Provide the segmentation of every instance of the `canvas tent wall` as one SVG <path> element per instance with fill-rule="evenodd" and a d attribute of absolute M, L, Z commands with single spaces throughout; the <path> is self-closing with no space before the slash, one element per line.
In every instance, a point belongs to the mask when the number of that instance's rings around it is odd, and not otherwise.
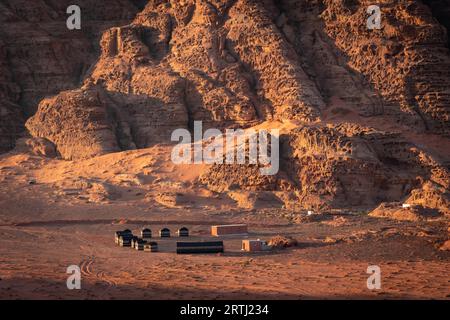
<path fill-rule="evenodd" d="M 210 241 L 208 242 L 177 242 L 177 254 L 191 254 L 212 253 L 220 253 L 224 252 L 224 248 L 223 241 Z"/>

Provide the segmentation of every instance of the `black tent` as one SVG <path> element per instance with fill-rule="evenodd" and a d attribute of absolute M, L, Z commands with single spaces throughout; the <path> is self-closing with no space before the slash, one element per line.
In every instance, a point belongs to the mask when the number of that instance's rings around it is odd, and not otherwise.
<path fill-rule="evenodd" d="M 210 241 L 208 242 L 177 242 L 177 254 L 193 254 L 198 253 L 196 254 L 207 253 L 220 253 L 224 252 L 224 248 L 223 241 Z"/>
<path fill-rule="evenodd" d="M 148 239 L 152 238 L 152 231 L 149 229 L 147 228 L 145 228 L 141 230 L 141 237 L 144 239 Z"/>
<path fill-rule="evenodd" d="M 189 232 L 188 228 L 184 227 L 183 227 L 179 229 L 178 229 L 177 233 L 179 237 L 187 237 L 189 236 Z"/>
<path fill-rule="evenodd" d="M 158 252 L 158 246 L 157 242 L 149 242 L 143 245 L 143 250 L 147 252 Z"/>
<path fill-rule="evenodd" d="M 165 228 L 161 229 L 159 233 L 161 238 L 166 237 L 170 237 L 170 230 L 168 228 Z"/>

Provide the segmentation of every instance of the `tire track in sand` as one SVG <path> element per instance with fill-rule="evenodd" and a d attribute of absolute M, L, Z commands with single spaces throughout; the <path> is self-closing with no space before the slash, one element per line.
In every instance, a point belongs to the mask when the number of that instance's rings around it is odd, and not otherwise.
<path fill-rule="evenodd" d="M 108 287 L 113 287 L 117 286 L 117 283 L 108 276 L 105 272 L 100 270 L 100 271 L 95 270 L 94 265 L 96 260 L 96 256 L 89 256 L 85 258 L 84 258 L 79 264 L 82 276 L 95 281 L 100 281 L 106 283 Z"/>

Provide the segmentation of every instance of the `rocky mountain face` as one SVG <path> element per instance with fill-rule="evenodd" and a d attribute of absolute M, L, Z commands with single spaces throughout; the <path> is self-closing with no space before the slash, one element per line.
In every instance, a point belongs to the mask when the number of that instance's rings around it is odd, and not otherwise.
<path fill-rule="evenodd" d="M 8 0 L 0 9 L 1 38 L 0 67 L 4 71 L 0 76 L 0 143 L 4 150 L 12 147 L 25 118 L 27 131 L 32 135 L 52 141 L 62 159 L 84 159 L 110 152 L 148 147 L 156 143 L 168 143 L 173 129 L 192 128 L 193 121 L 202 120 L 205 128 L 247 128 L 267 121 L 292 122 L 296 126 L 281 136 L 281 170 L 277 176 L 261 177 L 253 166 L 213 165 L 200 181 L 218 192 L 237 189 L 285 192 L 283 202 L 301 203 L 305 207 L 334 207 L 375 205 L 384 201 L 400 201 L 412 196 L 415 202 L 424 204 L 423 198 L 433 193 L 435 207 L 448 207 L 450 177 L 446 165 L 449 160 L 409 141 L 402 128 L 412 134 L 433 134 L 444 140 L 450 135 L 450 57 L 448 47 L 448 33 L 444 23 L 449 15 L 441 1 L 384 0 L 380 5 L 382 12 L 382 29 L 370 31 L 366 25 L 370 1 L 362 0 L 183 0 L 171 1 L 151 0 L 144 6 L 136 1 L 80 1 L 85 20 L 81 31 L 68 31 L 64 25 L 66 1 L 36 1 L 30 6 L 18 0 Z M 386 124 L 399 128 L 398 133 L 383 129 Z M 373 128 L 368 123 L 380 123 L 379 128 Z"/>
<path fill-rule="evenodd" d="M 434 19 L 429 8 L 419 2 L 409 1 L 388 1 L 383 4 L 383 29 L 377 32 L 371 32 L 362 25 L 354 22 L 367 16 L 365 10 L 372 2 L 362 1 L 348 5 L 334 1 L 329 1 L 327 8 L 322 14 L 327 34 L 334 40 L 337 47 L 347 54 L 350 66 L 365 76 L 381 94 L 383 99 L 397 111 L 397 105 L 401 112 L 408 116 L 400 118 L 413 126 L 418 126 L 431 131 L 448 135 L 450 131 L 450 92 L 448 84 L 448 76 L 450 72 L 450 64 L 448 46 L 447 30 Z M 418 121 L 411 120 L 414 116 Z"/>
<path fill-rule="evenodd" d="M 337 125 L 306 125 L 295 129 L 280 137 L 281 150 L 280 171 L 276 176 L 262 176 L 254 165 L 232 166 L 224 164 L 215 165 L 200 178 L 211 189 L 218 192 L 238 190 L 255 191 L 281 191 L 277 195 L 284 204 L 290 207 L 303 206 L 319 210 L 336 208 L 373 206 L 383 202 L 396 202 L 410 198 L 410 202 L 448 212 L 450 196 L 449 192 L 450 182 L 448 169 L 439 161 L 407 141 L 397 133 L 379 131 L 370 128 L 348 123 L 344 123 Z M 435 190 L 433 197 L 441 200 L 427 201 L 426 190 Z"/>
<path fill-rule="evenodd" d="M 82 11 L 82 30 L 69 31 L 66 26 L 66 8 L 74 2 L 67 0 L 37 0 L 33 1 L 19 0 L 5 0 L 0 2 L 0 84 L 0 151 L 5 151 L 10 149 L 15 145 L 15 141 L 22 131 L 24 120 L 35 114 L 38 104 L 44 97 L 55 95 L 64 90 L 76 88 L 84 78 L 87 71 L 97 58 L 99 50 L 98 41 L 103 31 L 115 25 L 128 24 L 139 10 L 139 6 L 131 1 L 124 0 L 112 1 L 94 1 L 84 0 L 76 1 Z"/>
<path fill-rule="evenodd" d="M 296 59 L 295 51 L 285 40 L 282 34 L 272 22 L 272 10 L 254 2 L 235 3 L 231 1 L 218 2 L 216 6 L 204 1 L 178 3 L 171 6 L 166 2 L 151 1 L 130 25 L 111 29 L 104 33 L 101 42 L 101 56 L 84 82 L 87 91 L 94 87 L 103 93 L 104 118 L 114 115 L 109 127 L 110 133 L 118 138 L 115 148 L 126 149 L 141 148 L 166 140 L 175 128 L 188 128 L 192 120 L 202 120 L 205 127 L 217 127 L 248 126 L 266 119 L 296 119 L 313 122 L 319 118 L 320 109 L 326 106 L 315 86 Z M 27 122 L 27 127 L 33 135 L 47 137 L 60 145 L 69 144 L 75 149 L 70 140 L 62 140 L 59 128 L 44 124 L 41 114 L 49 100 L 43 100 L 37 114 Z M 86 148 L 92 148 L 91 138 L 96 141 L 95 154 L 104 147 L 107 153 L 111 148 L 102 146 L 104 137 L 96 138 L 97 125 L 93 126 Z M 83 157 L 86 153 L 77 149 L 73 154 Z M 88 134 L 83 128 L 77 125 L 73 129 Z M 55 131 L 42 134 L 42 127 Z M 62 146 L 61 150 L 63 158 L 71 158 L 64 151 Z M 53 121 L 45 112 L 46 121 Z M 75 105 L 83 108 L 82 102 Z M 98 130 L 103 130 L 103 126 L 99 125 Z"/>

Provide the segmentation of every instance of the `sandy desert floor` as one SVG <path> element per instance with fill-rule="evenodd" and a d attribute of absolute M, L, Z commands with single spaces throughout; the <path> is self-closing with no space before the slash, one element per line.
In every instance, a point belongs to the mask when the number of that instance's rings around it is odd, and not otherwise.
<path fill-rule="evenodd" d="M 359 298 L 366 299 L 430 298 L 450 299 L 450 252 L 439 249 L 448 237 L 448 221 L 440 219 L 423 222 L 406 222 L 368 217 L 365 211 L 339 212 L 298 219 L 299 215 L 289 210 L 260 208 L 238 209 L 231 199 L 197 186 L 193 182 L 203 169 L 201 166 L 177 167 L 167 160 L 167 147 L 158 146 L 148 149 L 111 154 L 84 161 L 73 162 L 50 159 L 14 152 L 0 155 L 0 299 L 267 299 Z M 164 225 L 173 231 L 182 226 L 188 227 L 195 238 L 208 239 L 211 224 L 244 223 L 248 224 L 251 238 L 267 239 L 276 235 L 292 236 L 299 241 L 299 247 L 264 253 L 241 253 L 239 237 L 225 239 L 226 253 L 218 255 L 177 255 L 172 252 L 176 238 L 162 241 L 163 253 L 150 253 L 117 247 L 114 242 L 114 231 L 129 228 L 136 233 L 145 225 L 155 232 Z M 76 264 L 80 266 L 82 273 L 82 290 L 68 290 L 66 286 L 66 267 Z M 380 290 L 367 290 L 368 265 L 380 265 L 382 286 Z M 178 195 L 182 200 L 173 203 L 158 196 L 161 192 Z"/>

